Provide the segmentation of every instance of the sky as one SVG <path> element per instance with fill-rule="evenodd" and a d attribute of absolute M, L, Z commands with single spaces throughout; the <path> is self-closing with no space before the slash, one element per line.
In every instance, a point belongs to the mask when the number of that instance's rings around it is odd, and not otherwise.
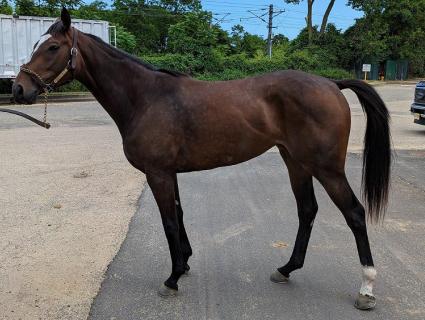
<path fill-rule="evenodd" d="M 273 23 L 275 27 L 273 33 L 276 34 L 282 33 L 290 39 L 296 38 L 300 30 L 306 26 L 305 18 L 307 11 L 307 0 L 298 5 L 287 4 L 282 0 L 200 0 L 204 9 L 213 12 L 214 21 L 220 24 L 224 30 L 230 31 L 233 25 L 240 24 L 250 33 L 259 35 L 263 37 L 267 37 L 267 23 L 254 16 L 250 11 L 254 12 L 258 16 L 265 14 L 262 18 L 268 21 L 268 5 L 273 4 L 275 11 L 284 10 L 286 11 L 276 16 Z M 354 10 L 350 7 L 346 6 L 346 0 L 336 0 L 328 21 L 335 24 L 338 29 L 344 30 L 355 23 L 355 19 L 363 16 L 362 12 Z M 313 24 L 320 25 L 323 15 L 326 10 L 329 0 L 315 0 L 313 7 Z"/>

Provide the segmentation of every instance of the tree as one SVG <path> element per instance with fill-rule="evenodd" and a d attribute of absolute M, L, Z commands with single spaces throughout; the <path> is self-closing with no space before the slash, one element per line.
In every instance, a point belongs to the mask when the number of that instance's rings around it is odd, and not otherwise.
<path fill-rule="evenodd" d="M 258 52 L 264 52 L 265 46 L 266 44 L 264 39 L 257 35 L 253 35 L 246 32 L 243 37 L 241 49 L 245 53 L 250 57 L 254 57 Z"/>
<path fill-rule="evenodd" d="M 174 53 L 191 53 L 195 56 L 199 56 L 207 54 L 213 47 L 216 42 L 217 36 L 216 30 L 211 26 L 212 22 L 212 14 L 202 11 L 198 12 L 191 12 L 185 15 L 182 21 L 169 27 L 168 49 Z"/>
<path fill-rule="evenodd" d="M 313 41 L 313 24 L 312 20 L 313 12 L 313 5 L 315 0 L 307 0 L 307 15 L 306 19 L 308 34 L 308 41 L 309 45 L 312 45 Z M 328 19 L 331 12 L 333 8 L 335 1 L 336 0 L 330 0 L 327 7 L 326 11 L 322 19 L 321 28 L 320 27 L 319 37 L 321 37 L 324 33 L 326 29 Z M 292 4 L 296 4 L 296 5 L 300 4 L 303 0 L 283 0 L 287 3 Z"/>
<path fill-rule="evenodd" d="M 83 0 L 44 0 L 42 1 L 42 5 L 47 11 L 49 16 L 58 16 L 62 7 L 66 7 L 67 9 L 72 10 L 77 8 L 83 4 Z"/>
<path fill-rule="evenodd" d="M 87 4 L 83 4 L 77 9 L 79 10 L 74 10 L 72 11 L 72 15 L 77 18 L 84 19 L 102 20 L 105 19 L 109 20 L 110 19 L 107 8 L 107 4 L 105 2 L 98 0 L 96 0 L 91 3 L 86 5 Z"/>
<path fill-rule="evenodd" d="M 357 49 L 361 49 L 362 54 L 370 53 L 382 60 L 391 59 L 409 59 L 410 63 L 410 73 L 414 75 L 423 75 L 425 71 L 425 56 L 424 43 L 425 17 L 422 10 L 425 6 L 425 0 L 349 0 L 348 3 L 355 9 L 364 11 L 365 15 L 363 19 L 357 20 L 355 26 L 349 29 L 347 35 L 355 39 L 348 38 L 351 46 Z M 358 55 L 359 51 L 353 51 L 354 55 Z"/>
<path fill-rule="evenodd" d="M 131 33 L 127 31 L 124 27 L 118 25 L 117 27 L 116 25 L 117 39 L 117 47 L 129 53 L 134 53 L 136 52 L 137 42 L 135 36 Z"/>
<path fill-rule="evenodd" d="M 0 3 L 0 14 L 12 15 L 11 14 L 13 13 L 13 9 L 12 8 L 8 2 L 7 0 L 1 0 Z"/>
<path fill-rule="evenodd" d="M 113 3 L 109 21 L 122 26 L 136 37 L 137 45 L 137 49 L 139 53 L 156 52 L 161 52 L 165 51 L 167 46 L 168 30 L 171 25 L 177 23 L 182 17 L 182 13 L 173 13 L 166 9 L 158 5 L 147 5 L 144 0 L 115 0 Z"/>
<path fill-rule="evenodd" d="M 322 22 L 320 30 L 320 36 L 322 36 L 325 32 L 325 30 L 327 26 L 327 22 L 330 14 L 334 5 L 335 1 L 336 0 L 330 0 L 329 4 L 328 5 L 322 20 Z"/>
<path fill-rule="evenodd" d="M 236 25 L 234 25 L 231 30 L 232 31 L 231 34 L 230 42 L 232 53 L 239 53 L 241 52 L 243 37 L 245 31 L 242 25 L 238 24 Z"/>
<path fill-rule="evenodd" d="M 35 4 L 33 0 L 15 0 L 15 12 L 19 15 L 26 15 L 30 16 L 31 15 L 36 16 L 40 16 L 41 14 L 40 10 L 38 8 Z"/>
<path fill-rule="evenodd" d="M 59 16 L 61 7 L 65 7 L 71 9 L 75 9 L 79 7 L 83 4 L 83 0 L 39 0 L 36 5 L 35 0 L 15 0 L 15 10 L 18 15 L 39 16 L 50 16 L 55 17 Z"/>
<path fill-rule="evenodd" d="M 157 5 L 162 7 L 172 12 L 177 13 L 179 12 L 198 11 L 201 9 L 201 5 L 200 0 L 159 0 L 155 1 L 146 1 L 151 5 Z"/>
<path fill-rule="evenodd" d="M 258 51 L 264 51 L 265 45 L 265 40 L 257 35 L 253 35 L 249 33 L 244 30 L 243 26 L 239 25 L 232 26 L 231 43 L 231 48 L 232 52 L 237 54 L 244 53 L 251 57 L 255 56 Z"/>
<path fill-rule="evenodd" d="M 273 45 L 280 45 L 287 44 L 289 43 L 289 39 L 284 35 L 282 34 L 278 34 L 273 37 L 273 42 L 272 40 Z"/>

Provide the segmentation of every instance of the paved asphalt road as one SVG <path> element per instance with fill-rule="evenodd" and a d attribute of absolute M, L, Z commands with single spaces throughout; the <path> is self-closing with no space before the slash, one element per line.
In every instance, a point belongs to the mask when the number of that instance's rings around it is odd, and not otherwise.
<path fill-rule="evenodd" d="M 156 295 L 158 287 L 169 274 L 170 266 L 169 254 L 158 211 L 150 190 L 146 188 L 140 199 L 140 208 L 132 220 L 127 238 L 108 270 L 100 291 L 92 306 L 90 320 L 182 319 L 421 319 L 425 319 L 425 245 L 424 162 L 425 151 L 398 152 L 395 164 L 390 207 L 385 224 L 379 227 L 369 226 L 371 243 L 378 274 L 375 292 L 379 301 L 376 310 L 369 312 L 359 311 L 352 306 L 360 285 L 360 267 L 353 237 L 342 217 L 319 184 L 315 183 L 319 209 L 304 268 L 292 274 L 289 284 L 279 285 L 269 281 L 269 273 L 288 260 L 295 240 L 297 221 L 294 198 L 290 189 L 287 173 L 278 154 L 271 152 L 241 165 L 202 172 L 179 175 L 186 225 L 194 250 L 190 274 L 181 279 L 179 297 L 164 300 Z M 359 191 L 361 171 L 360 154 L 350 154 L 347 163 L 347 171 L 354 190 Z"/>

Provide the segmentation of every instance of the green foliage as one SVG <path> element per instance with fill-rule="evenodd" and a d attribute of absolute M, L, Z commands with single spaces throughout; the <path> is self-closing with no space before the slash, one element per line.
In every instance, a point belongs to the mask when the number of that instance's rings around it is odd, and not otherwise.
<path fill-rule="evenodd" d="M 83 0 L 38 0 L 37 3 L 33 0 L 14 0 L 15 4 L 15 10 L 18 15 L 39 16 L 60 16 L 60 9 L 64 6 L 72 10 L 77 8 L 83 5 Z"/>
<path fill-rule="evenodd" d="M 88 4 L 84 4 L 79 7 L 78 10 L 73 10 L 72 12 L 72 16 L 82 19 L 101 20 L 107 18 L 106 13 L 107 8 L 107 4 L 102 1 L 96 0 Z"/>
<path fill-rule="evenodd" d="M 312 50 L 310 49 L 298 49 L 294 51 L 293 51 L 291 55 L 287 58 L 289 70 L 290 69 L 294 69 L 299 70 L 310 71 L 318 68 L 319 66 L 319 62 L 318 58 L 316 54 L 312 54 Z"/>
<path fill-rule="evenodd" d="M 171 26 L 168 32 L 169 37 L 168 43 L 167 52 L 175 54 L 191 56 L 191 60 L 197 62 L 190 65 L 189 73 L 198 73 L 209 69 L 219 63 L 225 50 L 219 46 L 216 46 L 219 33 L 217 27 L 212 26 L 212 18 L 211 14 L 204 11 L 194 11 L 185 15 L 181 21 Z"/>
<path fill-rule="evenodd" d="M 197 11 L 201 10 L 201 5 L 200 0 L 159 0 L 155 1 L 146 1 L 152 4 L 157 5 L 162 7 L 173 12 Z"/>
<path fill-rule="evenodd" d="M 166 54 L 151 56 L 143 56 L 142 59 L 155 66 L 160 68 L 177 71 L 189 74 L 194 73 L 191 71 L 199 68 L 199 62 L 191 55 L 178 54 L 174 54 L 166 53 Z"/>
<path fill-rule="evenodd" d="M 15 10 L 18 15 L 23 15 L 30 16 L 30 15 L 34 16 L 38 16 L 42 15 L 40 8 L 36 7 L 35 2 L 32 0 L 15 0 Z"/>
<path fill-rule="evenodd" d="M 311 40 L 306 26 L 295 39 L 291 40 L 281 34 L 273 36 L 273 56 L 271 60 L 266 55 L 266 41 L 261 37 L 246 32 L 242 25 L 235 25 L 229 33 L 213 23 L 212 13 L 203 11 L 200 0 L 114 0 L 110 7 L 105 0 L 96 0 L 87 4 L 80 0 L 14 0 L 16 12 L 20 15 L 57 16 L 62 5 L 72 9 L 72 16 L 77 18 L 107 20 L 112 25 L 117 27 L 117 37 L 118 47 L 132 54 L 144 57 L 145 60 L 158 67 L 183 72 L 204 80 L 231 80 L 286 69 L 295 69 L 310 72 L 334 79 L 352 78 L 353 74 L 345 70 L 352 70 L 354 65 L 365 60 L 383 61 L 389 59 L 409 59 L 410 74 L 414 76 L 425 76 L 425 16 L 423 12 L 425 0 L 347 0 L 346 3 L 355 9 L 363 11 L 365 15 L 343 33 L 332 24 L 328 24 L 321 35 L 316 26 L 312 26 Z M 7 0 L 0 0 L 0 12 L 10 14 L 12 9 Z M 283 0 L 287 3 L 304 6 L 307 2 L 302 0 Z M 63 90 L 81 90 L 73 84 Z"/>
<path fill-rule="evenodd" d="M 405 44 L 400 47 L 400 56 L 404 59 L 408 59 L 410 67 L 411 74 L 416 77 L 423 77 L 425 74 L 425 30 L 418 28 L 409 34 Z"/>
<path fill-rule="evenodd" d="M 352 53 L 351 61 L 359 61 L 365 57 L 373 57 L 378 61 L 382 61 L 388 59 L 402 59 L 406 58 L 410 60 L 410 73 L 416 76 L 425 75 L 423 62 L 425 58 L 423 30 L 425 29 L 425 17 L 422 10 L 425 6 L 425 0 L 351 0 L 347 2 L 354 8 L 365 12 L 365 17 L 357 21 L 355 25 L 347 30 L 345 37 L 347 40 L 347 50 Z"/>
<path fill-rule="evenodd" d="M 240 25 L 235 25 L 232 29 L 230 40 L 230 53 L 237 54 L 244 53 L 253 58 L 258 52 L 265 51 L 266 41 L 260 37 L 256 35 L 249 34 L 248 32 L 245 32 L 244 28 Z"/>
<path fill-rule="evenodd" d="M 61 87 L 54 91 L 59 92 L 83 92 L 88 91 L 80 82 L 76 81 L 72 81 L 72 82 Z"/>
<path fill-rule="evenodd" d="M 349 63 L 353 63 L 361 61 L 368 58 L 374 58 L 379 61 L 385 59 L 390 56 L 390 52 L 386 36 L 388 32 L 388 25 L 386 24 L 375 21 L 369 21 L 363 18 L 357 21 L 356 25 L 348 29 L 345 33 L 346 46 L 345 48 L 350 54 Z"/>
<path fill-rule="evenodd" d="M 10 4 L 9 4 L 7 0 L 1 0 L 0 3 L 0 14 L 12 15 L 11 14 L 13 13 L 13 9 Z"/>
<path fill-rule="evenodd" d="M 355 78 L 354 74 L 343 69 L 339 68 L 325 68 L 323 69 L 313 70 L 312 73 L 328 78 L 333 79 L 339 80 L 340 79 L 351 79 Z"/>
<path fill-rule="evenodd" d="M 169 37 L 168 46 L 168 51 L 172 53 L 187 53 L 189 52 L 195 56 L 200 56 L 209 55 L 217 40 L 217 30 L 211 26 L 212 22 L 212 14 L 202 11 L 197 12 L 191 12 L 185 15 L 182 21 L 171 26 L 168 33 Z"/>
<path fill-rule="evenodd" d="M 131 33 L 127 31 L 124 27 L 117 25 L 116 27 L 117 47 L 120 49 L 132 54 L 136 53 L 137 44 L 136 37 Z"/>

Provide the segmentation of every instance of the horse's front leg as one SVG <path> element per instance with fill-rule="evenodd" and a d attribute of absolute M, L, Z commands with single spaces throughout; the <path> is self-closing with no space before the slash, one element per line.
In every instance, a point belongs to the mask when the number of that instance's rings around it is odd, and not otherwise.
<path fill-rule="evenodd" d="M 159 290 L 159 294 L 166 297 L 173 296 L 177 294 L 178 287 L 177 283 L 181 275 L 185 273 L 185 262 L 183 256 L 180 242 L 178 216 L 176 210 L 175 200 L 174 173 L 169 173 L 158 171 L 153 172 L 147 172 L 147 181 L 152 191 L 160 211 L 162 221 L 170 251 L 172 263 L 172 272 L 170 276 Z"/>

